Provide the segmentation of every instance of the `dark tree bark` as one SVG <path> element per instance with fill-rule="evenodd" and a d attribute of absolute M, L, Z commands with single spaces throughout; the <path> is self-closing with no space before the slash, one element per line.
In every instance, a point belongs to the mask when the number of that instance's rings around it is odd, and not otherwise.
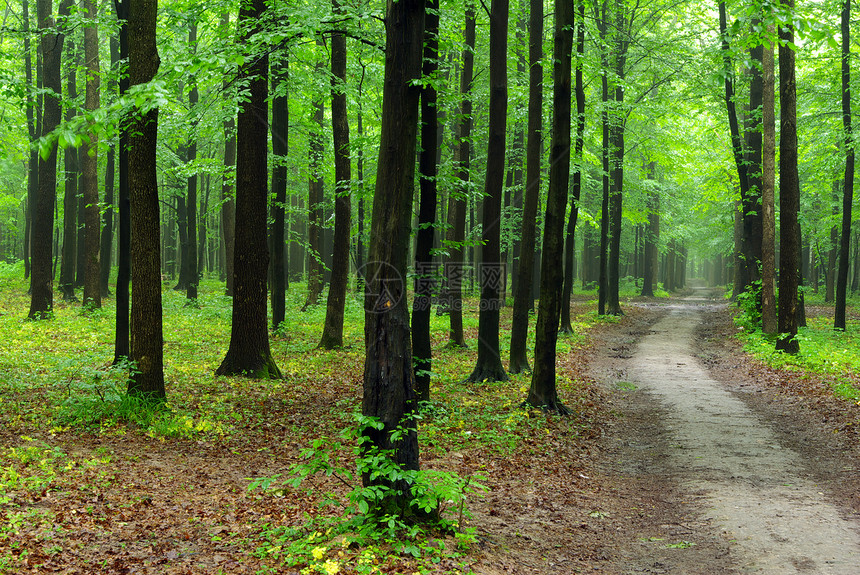
<path fill-rule="evenodd" d="M 179 246 L 177 251 L 179 263 L 178 267 L 179 271 L 178 275 L 177 282 L 173 289 L 176 291 L 187 291 L 189 280 L 188 255 L 188 232 L 186 196 L 180 195 L 174 196 L 176 204 L 176 229 L 179 239 Z M 179 154 L 187 159 L 187 148 Z M 169 245 L 175 245 L 171 236 Z"/>
<path fill-rule="evenodd" d="M 849 264 L 850 229 L 852 217 L 854 170 L 854 148 L 851 110 L 850 75 L 850 26 L 851 0 L 844 0 L 841 18 L 842 50 L 842 64 L 841 68 L 842 84 L 842 111 L 846 156 L 843 195 L 839 264 L 836 294 L 834 325 L 835 329 L 846 329 L 845 313 Z"/>
<path fill-rule="evenodd" d="M 335 224 L 333 241 L 331 277 L 329 287 L 325 322 L 320 347 L 327 349 L 339 348 L 343 346 L 343 330 L 345 303 L 349 271 L 350 238 L 351 226 L 351 165 L 346 90 L 346 78 L 347 58 L 346 37 L 342 32 L 333 33 L 331 38 L 332 60 L 332 107 L 333 141 L 335 160 Z M 334 14 L 343 14 L 344 11 L 338 0 L 332 0 Z"/>
<path fill-rule="evenodd" d="M 762 155 L 762 287 L 761 295 L 762 305 L 762 331 L 767 334 L 776 334 L 778 329 L 776 303 L 775 236 L 775 93 L 773 47 L 766 41 L 762 55 L 763 95 L 762 104 L 762 130 L 763 134 Z M 768 28 L 772 32 L 773 26 Z"/>
<path fill-rule="evenodd" d="M 624 119 L 616 117 L 610 124 L 610 132 L 611 162 L 610 174 L 608 242 L 609 250 L 607 265 L 607 280 L 606 313 L 613 315 L 622 315 L 619 296 L 620 264 L 620 249 L 622 214 L 624 149 L 625 144 L 624 131 L 625 133 Z M 620 106 L 623 101 L 623 89 L 620 84 L 615 86 L 613 106 Z M 619 61 L 616 71 L 618 73 L 619 81 L 623 81 L 623 50 L 616 57 Z"/>
<path fill-rule="evenodd" d="M 395 462 L 407 469 L 419 469 L 417 430 L 413 415 L 417 407 L 405 283 L 409 245 L 420 88 L 416 81 L 421 77 L 422 51 L 425 12 L 423 0 L 400 0 L 388 4 L 381 135 L 367 267 L 365 299 L 365 333 L 366 355 L 364 369 L 362 415 L 380 420 L 382 428 L 365 427 L 363 431 L 369 446 L 393 451 Z M 412 488 L 404 480 L 393 485 L 397 494 L 378 503 L 380 508 L 371 510 L 373 514 L 387 513 L 408 514 Z M 381 481 L 365 473 L 362 480 L 365 486 Z M 398 428 L 406 428 L 405 432 L 393 439 L 391 433 Z"/>
<path fill-rule="evenodd" d="M 186 225 L 186 248 L 183 252 L 183 268 L 187 270 L 186 296 L 188 303 L 195 302 L 198 296 L 198 285 L 199 281 L 197 231 L 198 223 L 197 200 L 198 178 L 196 170 L 187 178 Z M 194 115 L 194 108 L 198 101 L 198 90 L 196 80 L 192 77 L 188 99 L 190 115 Z M 187 153 L 186 158 L 187 162 L 193 164 L 197 159 L 197 141 L 196 134 L 193 134 L 186 148 Z M 189 28 L 188 42 L 192 53 L 196 51 L 197 37 L 197 23 L 192 23 Z"/>
<path fill-rule="evenodd" d="M 38 165 L 39 175 L 38 192 L 32 214 L 31 239 L 31 302 L 28 317 L 32 319 L 45 319 L 51 317 L 53 308 L 52 235 L 54 224 L 54 209 L 56 196 L 57 147 L 53 146 L 46 160 L 40 157 Z M 52 17 L 52 0 L 38 0 L 37 5 L 38 26 L 41 34 L 41 48 L 43 72 L 43 85 L 45 89 L 52 90 L 55 95 L 45 94 L 42 127 L 42 133 L 49 133 L 58 126 L 61 118 L 61 109 L 59 97 L 61 93 L 61 60 L 64 36 Z"/>
<path fill-rule="evenodd" d="M 307 254 L 308 286 L 308 294 L 303 310 L 310 306 L 318 304 L 324 283 L 323 246 L 323 211 L 322 207 L 324 191 L 324 182 L 322 172 L 322 166 L 324 151 L 324 146 L 322 140 L 324 117 L 323 97 L 317 94 L 317 98 L 313 105 L 314 114 L 312 121 L 314 128 L 308 133 L 309 145 L 309 159 L 310 173 L 308 185 L 308 250 Z M 320 59 L 316 65 L 318 76 L 323 74 L 324 62 Z"/>
<path fill-rule="evenodd" d="M 257 378 L 282 378 L 270 350 L 267 325 L 267 277 L 269 254 L 267 242 L 267 174 L 268 118 L 267 103 L 268 81 L 268 55 L 256 55 L 239 69 L 239 79 L 248 86 L 248 96 L 240 105 L 237 126 L 236 219 L 233 311 L 230 346 L 215 375 L 241 375 Z M 259 30 L 259 21 L 265 11 L 265 0 L 252 0 L 241 7 L 239 18 L 239 32 L 242 43 L 247 45 L 250 37 Z"/>
<path fill-rule="evenodd" d="M 85 141 L 81 148 L 80 160 L 81 168 L 81 184 L 82 198 L 85 205 L 85 257 L 83 262 L 78 262 L 85 267 L 83 302 L 89 308 L 101 308 L 100 215 L 98 176 L 98 135 L 94 132 L 89 132 L 89 144 Z M 96 23 L 96 0 L 81 0 L 88 24 L 84 31 L 84 46 L 87 75 L 86 80 L 85 110 L 92 113 L 100 107 L 100 63 L 98 49 L 98 29 Z"/>
<path fill-rule="evenodd" d="M 222 204 L 221 223 L 225 249 L 225 272 L 226 278 L 225 295 L 230 296 L 234 295 L 235 227 L 235 195 L 232 175 L 235 174 L 237 140 L 236 139 L 235 119 L 231 117 L 224 121 L 225 142 L 224 151 L 224 158 L 225 176 L 222 181 L 221 196 Z"/>
<path fill-rule="evenodd" d="M 529 14 L 529 93 L 526 158 L 526 175 L 519 261 L 514 292 L 509 363 L 509 371 L 513 374 L 521 373 L 529 370 L 527 347 L 529 312 L 533 306 L 532 291 L 535 257 L 537 207 L 540 187 L 542 120 L 542 107 L 543 93 L 542 89 L 543 73 L 542 61 L 543 55 L 543 0 L 531 0 Z"/>
<path fill-rule="evenodd" d="M 574 5 L 567 0 L 555 0 L 555 19 L 553 69 L 553 108 L 549 184 L 544 222 L 544 232 L 542 252 L 540 302 L 535 337 L 535 354 L 534 369 L 526 404 L 565 415 L 570 411 L 559 401 L 556 385 L 555 362 L 563 283 L 563 271 L 558 264 L 564 248 L 564 230 L 570 163 L 571 93 L 571 54 L 573 41 Z"/>
<path fill-rule="evenodd" d="M 273 330 L 278 330 L 285 318 L 285 210 L 288 172 L 287 168 L 289 117 L 289 99 L 287 90 L 288 68 L 288 58 L 285 53 L 272 70 L 272 87 L 274 94 L 272 102 L 272 148 L 274 164 L 272 171 L 272 186 L 274 198 L 271 207 L 271 212 L 273 221 L 272 232 L 272 282 L 271 297 Z"/>
<path fill-rule="evenodd" d="M 41 97 L 37 100 L 33 98 L 34 91 L 32 56 L 30 37 L 30 17 L 28 0 L 22 0 L 22 9 L 25 83 L 27 88 L 26 105 L 26 114 L 29 139 L 31 143 L 41 136 L 40 128 L 41 120 L 36 120 L 41 114 L 40 107 Z M 24 274 L 25 279 L 31 278 L 31 258 L 32 216 L 38 194 L 38 165 L 39 155 L 35 146 L 31 146 L 28 161 L 27 199 L 25 207 L 25 225 L 23 243 Z M 37 70 L 37 77 L 41 76 L 41 72 Z"/>
<path fill-rule="evenodd" d="M 131 226 L 129 178 L 129 151 L 131 131 L 131 118 L 124 118 L 121 125 L 118 156 L 119 172 L 118 203 L 118 272 L 116 290 L 116 309 L 115 354 L 114 361 L 115 365 L 130 357 L 130 305 L 129 290 L 131 274 L 131 253 L 130 248 Z M 114 0 L 117 17 L 121 23 L 119 33 L 119 60 L 127 60 L 129 53 L 129 44 L 128 39 L 129 31 L 128 16 L 130 0 Z M 120 76 L 119 85 L 120 95 L 126 94 L 130 85 L 129 74 Z"/>
<path fill-rule="evenodd" d="M 742 196 L 743 218 L 743 237 L 745 276 L 743 291 L 747 291 L 753 283 L 761 278 L 759 267 L 762 257 L 763 213 L 761 205 L 763 136 L 762 129 L 762 107 L 764 86 L 762 69 L 763 47 L 760 43 L 750 49 L 750 59 L 752 63 L 750 70 L 749 118 L 745 124 L 746 136 L 746 152 L 745 156 L 749 188 Z M 761 27 L 761 22 L 754 18 L 752 25 L 754 29 Z"/>
<path fill-rule="evenodd" d="M 648 198 L 648 219 L 649 223 L 645 235 L 644 248 L 643 283 L 641 295 L 647 297 L 654 297 L 654 287 L 657 269 L 659 233 L 659 206 L 660 200 L 659 195 L 655 192 L 651 192 Z M 650 169 L 650 174 L 653 175 L 654 171 L 654 163 L 652 162 Z"/>
<path fill-rule="evenodd" d="M 446 241 L 449 254 L 445 267 L 446 293 L 446 305 L 449 315 L 449 346 L 466 348 L 463 330 L 462 301 L 462 285 L 464 277 L 465 259 L 466 200 L 468 196 L 471 160 L 471 134 L 473 122 L 471 92 L 472 88 L 476 31 L 476 19 L 474 6 L 467 1 L 465 17 L 464 46 L 462 54 L 462 68 L 460 82 L 461 101 L 457 137 L 456 157 L 458 188 L 449 195 L 447 214 L 448 222 L 448 230 Z"/>
<path fill-rule="evenodd" d="M 475 368 L 467 380 L 474 382 L 493 381 L 507 381 L 507 376 L 501 361 L 499 339 L 500 309 L 499 292 L 503 276 L 500 259 L 500 223 L 505 165 L 507 98 L 507 46 L 508 0 L 492 0 L 490 12 L 490 87 L 489 130 L 482 220 L 482 242 L 480 268 L 481 303 L 479 313 L 478 344 L 478 355 Z"/>
<path fill-rule="evenodd" d="M 780 173 L 779 177 L 780 193 L 780 262 L 778 320 L 779 335 L 775 348 L 793 354 L 799 352 L 799 343 L 796 337 L 798 329 L 798 291 L 800 268 L 800 232 L 798 220 L 799 204 L 799 189 L 797 140 L 795 55 L 792 47 L 794 40 L 793 24 L 779 28 L 779 63 L 781 112 L 780 119 Z M 791 15 L 794 11 L 794 0 L 784 0 L 782 4 Z"/>
<path fill-rule="evenodd" d="M 572 190 L 565 244 L 564 267 L 564 283 L 562 295 L 561 322 L 561 331 L 568 334 L 572 333 L 570 300 L 574 281 L 575 269 L 575 234 L 582 184 L 582 180 L 585 116 L 585 96 L 583 80 L 582 60 L 584 55 L 585 39 L 585 2 L 581 0 L 577 3 L 578 15 L 578 20 L 576 24 L 576 52 L 577 56 L 575 78 L 576 118 L 575 157 L 576 165 L 572 179 Z"/>
<path fill-rule="evenodd" d="M 100 286 L 102 299 L 110 295 L 109 283 L 111 268 L 111 254 L 113 241 L 114 221 L 114 201 L 116 173 L 116 147 L 113 139 L 108 148 L 105 175 L 105 209 L 102 219 L 102 230 L 100 238 Z M 111 69 L 116 71 L 119 65 L 119 39 L 111 37 L 110 41 Z M 109 80 L 108 85 L 108 93 L 115 94 L 117 86 L 115 80 Z"/>
<path fill-rule="evenodd" d="M 132 278 L 130 357 L 135 365 L 128 384 L 128 393 L 154 400 L 164 399 L 162 311 L 160 255 L 159 246 L 159 211 L 156 164 L 158 108 L 138 110 L 130 127 L 129 146 L 129 196 L 131 208 L 131 266 Z M 160 63 L 156 42 L 157 0 L 129 0 L 128 24 L 129 68 L 130 85 L 146 84 L 154 78 Z"/>
<path fill-rule="evenodd" d="M 606 308 L 608 285 L 607 251 L 609 234 L 610 176 L 610 164 L 611 152 L 609 104 L 610 100 L 610 90 L 608 74 L 609 70 L 609 60 L 608 47 L 601 50 L 602 67 L 604 71 L 601 75 L 601 99 L 602 103 L 601 118 L 602 146 L 602 186 L 599 253 L 598 292 L 598 314 L 603 316 L 606 312 Z M 604 44 L 608 41 L 607 34 L 608 27 L 607 0 L 603 0 L 596 19 L 601 40 Z"/>
<path fill-rule="evenodd" d="M 62 294 L 63 300 L 67 302 L 78 302 L 75 292 L 75 274 L 77 251 L 77 212 L 79 169 L 78 155 L 79 149 L 73 146 L 67 146 L 64 151 L 65 186 L 63 204 L 64 213 L 63 218 L 63 243 L 60 273 L 58 286 Z M 77 61 L 74 41 L 70 38 L 66 43 L 68 66 L 66 88 L 66 98 L 68 102 L 66 109 L 65 118 L 67 122 L 72 120 L 76 114 L 74 102 L 77 98 Z"/>
<path fill-rule="evenodd" d="M 420 194 L 415 253 L 416 284 L 412 315 L 412 338 L 417 397 L 419 401 L 430 401 L 431 342 L 430 335 L 431 302 L 434 289 L 436 271 L 433 267 L 432 251 L 435 237 L 437 190 L 436 184 L 439 125 L 437 111 L 437 95 L 434 83 L 438 68 L 439 0 L 428 0 L 425 23 L 422 76 L 430 81 L 421 89 L 421 147 L 419 155 Z"/>

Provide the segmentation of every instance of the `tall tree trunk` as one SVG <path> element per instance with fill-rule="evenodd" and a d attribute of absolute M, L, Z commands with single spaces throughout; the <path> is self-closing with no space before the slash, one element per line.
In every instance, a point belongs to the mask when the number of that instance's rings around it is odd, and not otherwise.
<path fill-rule="evenodd" d="M 22 7 L 24 62 L 25 81 L 27 90 L 26 103 L 26 114 L 29 139 L 32 144 L 42 133 L 36 128 L 40 121 L 36 119 L 41 113 L 33 95 L 40 86 L 34 86 L 33 77 L 32 52 L 30 38 L 30 17 L 28 0 L 22 0 Z M 25 206 L 25 225 L 23 243 L 23 254 L 25 279 L 31 278 L 31 261 L 30 256 L 32 221 L 32 216 L 38 194 L 38 152 L 35 146 L 31 146 L 28 159 L 27 172 L 28 176 L 27 185 L 27 200 Z M 37 76 L 41 75 L 41 71 L 37 71 Z"/>
<path fill-rule="evenodd" d="M 82 144 L 80 157 L 81 169 L 81 188 L 83 201 L 85 205 L 85 261 L 78 264 L 85 266 L 83 299 L 84 305 L 93 308 L 101 308 L 100 237 L 100 215 L 98 173 L 98 134 L 92 130 L 89 134 L 89 143 Z M 82 0 L 83 6 L 88 24 L 84 30 L 84 46 L 87 75 L 86 80 L 85 111 L 92 113 L 100 107 L 100 68 L 96 5 L 95 0 Z"/>
<path fill-rule="evenodd" d="M 610 177 L 608 242 L 609 250 L 607 265 L 607 280 L 606 313 L 613 315 L 622 315 L 619 296 L 620 266 L 620 249 L 622 214 L 624 149 L 624 118 L 616 117 L 610 123 L 610 137 L 611 159 Z M 623 88 L 619 83 L 614 90 L 613 104 L 617 107 L 623 103 Z M 619 82 L 623 82 L 623 52 L 616 55 L 618 63 L 616 71 L 619 78 Z M 620 116 L 621 112 L 615 111 Z"/>
<path fill-rule="evenodd" d="M 274 95 L 272 102 L 272 149 L 274 165 L 272 171 L 272 186 L 274 198 L 271 208 L 273 222 L 272 231 L 272 280 L 271 297 L 273 330 L 278 330 L 285 318 L 285 293 L 286 289 L 284 269 L 285 265 L 285 210 L 288 173 L 287 169 L 289 117 L 289 101 L 287 88 L 289 57 L 285 54 L 272 69 L 272 88 Z"/>
<path fill-rule="evenodd" d="M 456 157 L 458 189 L 450 194 L 448 206 L 448 231 L 446 242 L 450 255 L 445 266 L 447 305 L 449 316 L 449 345 L 455 347 L 466 347 L 463 330 L 462 311 L 462 287 L 464 276 L 466 251 L 465 246 L 466 212 L 469 189 L 471 155 L 472 107 L 471 93 L 472 87 L 476 30 L 476 18 L 474 6 L 470 1 L 466 3 L 464 42 L 460 87 L 461 99 L 457 139 Z"/>
<path fill-rule="evenodd" d="M 31 302 L 28 317 L 32 319 L 43 319 L 51 317 L 53 308 L 52 235 L 54 224 L 54 209 L 56 198 L 57 147 L 53 146 L 47 158 L 39 158 L 39 186 L 32 217 L 31 262 Z M 64 39 L 64 35 L 57 26 L 52 16 L 52 0 L 37 0 L 37 16 L 40 33 L 44 88 L 51 90 L 57 96 L 45 95 L 42 125 L 42 133 L 49 133 L 58 126 L 61 118 L 61 109 L 59 97 L 61 93 L 61 59 Z"/>
<path fill-rule="evenodd" d="M 333 143 L 335 159 L 335 224 L 333 241 L 331 277 L 327 301 L 326 316 L 320 346 L 325 349 L 335 349 L 343 346 L 343 330 L 345 303 L 349 272 L 350 234 L 351 230 L 351 169 L 349 132 L 346 89 L 347 50 L 346 37 L 342 32 L 332 34 L 331 44 L 332 52 L 332 109 Z M 343 14 L 344 10 L 338 0 L 332 0 L 334 14 Z"/>
<path fill-rule="evenodd" d="M 235 227 L 235 202 L 234 179 L 236 160 L 236 150 L 237 144 L 236 140 L 235 119 L 231 117 L 224 121 L 225 142 L 224 151 L 224 158 L 225 176 L 222 183 L 221 194 L 222 206 L 221 223 L 225 249 L 225 274 L 226 278 L 225 295 L 230 296 L 234 295 Z"/>
<path fill-rule="evenodd" d="M 851 0 L 844 0 L 841 17 L 842 51 L 842 64 L 841 68 L 842 84 L 842 113 L 846 155 L 842 212 L 842 224 L 834 322 L 834 328 L 839 329 L 845 329 L 846 325 L 845 314 L 849 261 L 850 231 L 852 216 L 854 172 L 854 150 L 851 109 L 850 80 L 850 26 Z"/>
<path fill-rule="evenodd" d="M 188 226 L 187 219 L 188 213 L 186 201 L 186 196 L 180 194 L 175 196 L 176 208 L 176 228 L 179 238 L 179 247 L 177 251 L 179 262 L 179 270 L 177 282 L 173 289 L 176 291 L 186 291 L 188 288 L 189 278 L 188 255 Z M 187 162 L 187 148 L 179 155 L 184 157 Z"/>
<path fill-rule="evenodd" d="M 566 235 L 564 269 L 564 283 L 562 295 L 561 324 L 561 330 L 566 333 L 572 333 L 570 300 L 574 281 L 575 259 L 575 234 L 582 183 L 583 157 L 585 118 L 585 96 L 583 80 L 582 60 L 584 55 L 585 37 L 585 0 L 579 0 L 576 4 L 578 12 L 578 19 L 576 23 L 576 61 L 575 84 L 576 112 L 576 128 L 574 160 L 576 164 L 572 181 L 572 190 Z"/>
<path fill-rule="evenodd" d="M 740 132 L 735 102 L 733 68 L 727 30 L 727 19 L 725 2 L 721 1 L 718 6 L 719 12 L 719 27 L 721 39 L 721 49 L 723 54 L 725 103 L 727 109 L 733 153 L 739 178 L 739 184 L 742 202 L 741 214 L 743 214 L 750 200 L 750 185 L 748 173 L 748 165 L 743 152 L 743 142 Z M 749 268 L 744 259 L 747 253 L 748 237 L 749 230 L 742 229 L 741 240 L 738 245 L 741 256 L 736 259 L 735 282 L 733 296 L 744 291 L 750 280 L 747 272 Z"/>
<path fill-rule="evenodd" d="M 540 301 L 535 337 L 535 353 L 534 370 L 526 403 L 546 410 L 566 414 L 570 411 L 560 403 L 557 394 L 555 364 L 563 282 L 563 272 L 558 263 L 564 247 L 564 230 L 570 163 L 571 95 L 571 54 L 573 41 L 574 5 L 567 0 L 555 0 L 555 19 L 553 69 L 553 110 L 549 184 L 544 222 L 544 233 L 542 255 Z"/>
<path fill-rule="evenodd" d="M 115 140 L 111 140 L 107 154 L 105 176 L 105 209 L 102 220 L 102 232 L 100 238 L 100 259 L 101 265 L 100 278 L 101 294 L 103 298 L 110 295 L 109 283 L 111 268 L 111 253 L 113 242 L 114 220 L 114 199 L 116 175 L 116 149 Z M 119 43 L 117 38 L 110 38 L 111 68 L 113 72 L 118 71 L 119 61 Z M 115 80 L 108 80 L 108 93 L 115 95 L 117 87 Z"/>
<path fill-rule="evenodd" d="M 128 169 L 131 212 L 131 319 L 130 358 L 135 365 L 128 383 L 128 393 L 156 400 L 164 398 L 162 311 L 160 257 L 159 244 L 159 211 L 156 162 L 158 107 L 143 114 L 138 111 L 130 127 Z M 156 42 L 157 0 L 129 0 L 128 24 L 129 78 L 131 87 L 147 83 L 154 78 L 160 63 Z"/>
<path fill-rule="evenodd" d="M 744 235 L 744 256 L 746 284 L 743 288 L 745 292 L 751 284 L 761 278 L 759 267 L 762 259 L 763 213 L 761 205 L 763 134 L 762 130 L 763 76 L 762 70 L 763 46 L 759 44 L 750 48 L 750 59 L 752 63 L 750 69 L 749 119 L 745 124 L 746 132 L 746 159 L 749 188 L 746 194 L 742 196 Z M 761 28 L 761 22 L 755 18 L 752 23 L 753 28 Z"/>
<path fill-rule="evenodd" d="M 762 286 L 761 292 L 762 306 L 762 331 L 767 334 L 776 334 L 778 329 L 776 305 L 775 232 L 775 92 L 773 46 L 767 41 L 763 47 L 762 62 L 763 90 L 762 107 L 762 130 L 763 134 L 762 157 Z M 772 33 L 773 25 L 768 28 Z"/>
<path fill-rule="evenodd" d="M 475 382 L 490 381 L 507 381 L 507 376 L 501 362 L 499 339 L 500 309 L 499 295 L 501 282 L 504 277 L 500 259 L 500 221 L 505 165 L 507 98 L 507 48 L 508 0 L 492 0 L 490 14 L 490 95 L 488 149 L 483 203 L 482 242 L 480 268 L 481 303 L 479 313 L 478 344 L 478 355 L 475 368 L 467 380 Z"/>
<path fill-rule="evenodd" d="M 130 305 L 129 290 L 131 274 L 131 254 L 130 247 L 131 225 L 129 178 L 129 152 L 132 118 L 127 117 L 122 119 L 119 141 L 118 163 L 119 168 L 118 207 L 118 271 L 116 291 L 115 365 L 130 357 Z M 128 39 L 129 31 L 128 16 L 130 0 L 115 0 L 115 7 L 120 24 L 119 37 L 119 61 L 127 60 L 129 53 L 129 44 Z M 119 81 L 119 92 L 122 96 L 129 90 L 130 82 L 128 74 L 123 74 Z"/>
<path fill-rule="evenodd" d="M 303 310 L 312 305 L 317 305 L 323 288 L 324 277 L 323 254 L 323 214 L 322 209 L 324 185 L 322 173 L 322 166 L 324 151 L 322 140 L 324 116 L 324 109 L 322 97 L 318 95 L 317 99 L 313 104 L 314 114 L 312 120 L 314 127 L 308 134 L 309 144 L 309 160 L 310 172 L 308 190 L 308 250 L 307 254 L 308 280 L 308 294 Z M 322 74 L 323 63 L 320 59 L 316 65 L 318 75 Z"/>
<path fill-rule="evenodd" d="M 799 352 L 799 343 L 796 337 L 798 329 L 798 291 L 800 267 L 800 232 L 798 220 L 799 204 L 799 190 L 796 112 L 796 85 L 793 23 L 779 27 L 779 63 L 781 112 L 780 119 L 780 230 L 780 264 L 778 318 L 779 337 L 775 348 L 793 354 Z M 794 11 L 794 0 L 783 0 L 782 4 L 791 16 Z"/>
<path fill-rule="evenodd" d="M 604 48 L 602 67 L 604 71 L 601 79 L 602 85 L 601 98 L 602 104 L 601 117 L 602 139 L 602 189 L 600 227 L 599 268 L 598 291 L 598 314 L 603 316 L 606 312 L 608 285 L 608 270 L 607 253 L 609 233 L 610 209 L 610 161 L 611 157 L 610 120 L 609 112 L 610 100 L 610 91 L 608 75 L 609 57 Z M 604 0 L 603 17 L 599 21 L 602 41 L 606 43 L 606 0 Z"/>
<path fill-rule="evenodd" d="M 647 297 L 654 297 L 654 288 L 657 270 L 658 254 L 659 232 L 659 210 L 660 196 L 655 192 L 650 192 L 648 198 L 648 225 L 645 233 L 644 248 L 643 283 L 641 295 Z M 655 167 L 655 163 L 651 162 L 649 166 L 649 178 L 653 178 Z"/>
<path fill-rule="evenodd" d="M 420 88 L 417 81 L 421 76 L 422 52 L 425 13 L 423 0 L 401 0 L 388 3 L 386 18 L 387 27 L 380 142 L 368 257 L 365 298 L 365 334 L 366 356 L 364 365 L 362 415 L 382 422 L 381 428 L 367 426 L 362 431 L 368 441 L 364 446 L 392 452 L 395 462 L 406 469 L 418 470 L 419 464 L 417 432 L 414 416 L 416 400 L 405 280 L 408 260 Z M 393 513 L 407 515 L 412 498 L 410 485 L 406 480 L 395 483 L 395 494 L 378 502 L 378 508 L 371 510 L 372 514 Z M 362 478 L 365 486 L 380 483 L 381 479 L 365 473 Z M 391 436 L 399 427 L 405 432 Z"/>
<path fill-rule="evenodd" d="M 233 310 L 230 345 L 223 361 L 216 371 L 216 375 L 242 375 L 255 378 L 282 378 L 281 373 L 272 356 L 269 343 L 267 320 L 267 278 L 269 254 L 267 243 L 267 175 L 268 121 L 267 99 L 268 95 L 268 57 L 265 53 L 250 60 L 239 68 L 239 79 L 248 86 L 248 97 L 240 106 L 237 124 L 236 212 Z M 251 0 L 240 8 L 238 25 L 241 43 L 247 46 L 249 38 L 259 30 L 265 9 L 265 0 Z"/>
<path fill-rule="evenodd" d="M 197 242 L 198 212 L 197 201 L 198 191 L 198 180 L 197 169 L 194 165 L 197 160 L 197 135 L 193 134 L 187 145 L 187 163 L 192 165 L 192 171 L 187 180 L 186 225 L 187 223 L 186 236 L 187 247 L 183 252 L 183 268 L 187 270 L 187 277 L 186 296 L 188 303 L 196 302 L 198 295 L 198 288 L 200 272 L 198 268 L 198 246 Z M 192 77 L 190 80 L 191 86 L 188 97 L 189 113 L 193 118 L 198 100 L 198 91 L 196 79 Z M 192 23 L 189 28 L 188 42 L 192 54 L 196 52 L 197 38 L 197 23 Z"/>
<path fill-rule="evenodd" d="M 529 370 L 527 347 L 529 312 L 533 305 L 532 294 L 532 285 L 535 257 L 537 206 L 540 189 L 542 118 L 543 93 L 542 89 L 543 73 L 542 61 L 543 57 L 543 0 L 531 0 L 529 7 L 529 94 L 526 154 L 526 175 L 519 262 L 515 282 L 509 362 L 509 371 L 513 374 L 521 373 Z"/>
<path fill-rule="evenodd" d="M 73 146 L 67 146 L 64 151 L 64 161 L 65 183 L 63 206 L 63 243 L 59 285 L 63 300 L 67 302 L 74 302 L 78 301 L 75 291 L 75 274 L 77 251 L 77 213 L 79 168 L 78 155 L 79 149 Z M 67 69 L 66 96 L 67 102 L 65 116 L 67 122 L 72 121 L 76 114 L 75 102 L 77 98 L 77 60 L 74 40 L 70 39 L 66 42 L 67 58 L 68 62 Z"/>
<path fill-rule="evenodd" d="M 419 153 L 420 193 L 418 221 L 415 250 L 416 287 L 412 315 L 412 335 L 417 397 L 419 401 L 430 401 L 431 344 L 430 333 L 430 322 L 436 270 L 434 268 L 432 251 L 435 237 L 437 190 L 436 184 L 439 128 L 437 109 L 437 95 L 434 83 L 438 69 L 439 0 L 428 0 L 425 23 L 422 76 L 430 81 L 421 90 L 421 148 Z"/>

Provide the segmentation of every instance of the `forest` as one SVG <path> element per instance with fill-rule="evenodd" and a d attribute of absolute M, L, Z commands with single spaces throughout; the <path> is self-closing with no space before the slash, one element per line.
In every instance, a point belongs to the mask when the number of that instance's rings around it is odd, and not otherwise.
<path fill-rule="evenodd" d="M 0 7 L 0 293 L 0 416 L 4 449 L 0 472 L 0 573 L 42 572 L 265 573 L 470 573 L 493 534 L 482 529 L 500 499 L 526 497 L 514 483 L 519 473 L 554 470 L 548 490 L 570 473 L 589 481 L 588 453 L 615 414 L 588 361 L 602 335 L 642 324 L 649 308 L 706 290 L 711 301 L 726 302 L 738 352 L 774 370 L 806 370 L 848 406 L 858 399 L 855 293 L 860 289 L 860 237 L 851 234 L 854 197 L 851 1 L 508 0 L 428 0 L 303 2 L 299 0 L 112 0 L 22 0 Z M 621 358 L 643 331 L 615 349 Z"/>

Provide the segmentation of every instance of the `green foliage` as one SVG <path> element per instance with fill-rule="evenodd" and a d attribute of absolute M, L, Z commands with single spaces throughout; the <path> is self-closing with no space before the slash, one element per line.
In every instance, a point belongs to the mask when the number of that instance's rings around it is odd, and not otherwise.
<path fill-rule="evenodd" d="M 383 424 L 377 418 L 355 415 L 356 425 L 343 430 L 337 440 L 327 437 L 315 438 L 311 446 L 300 451 L 303 462 L 292 465 L 289 477 L 274 476 L 253 479 L 248 486 L 249 492 L 258 489 L 283 494 L 286 489 L 296 489 L 318 475 L 333 477 L 350 488 L 345 503 L 333 492 L 326 493 L 322 500 L 323 506 L 343 506 L 342 519 L 328 520 L 319 525 L 312 521 L 302 529 L 268 530 L 257 552 L 267 556 L 284 554 L 283 561 L 289 565 L 305 564 L 323 572 L 336 572 L 331 558 L 322 563 L 329 556 L 327 547 L 315 544 L 328 539 L 341 538 L 345 549 L 355 542 L 366 550 L 353 558 L 353 567 L 360 573 L 371 572 L 363 570 L 374 545 L 387 544 L 402 554 L 433 559 L 452 556 L 440 539 L 435 546 L 426 543 L 435 534 L 454 533 L 459 546 L 466 546 L 474 540 L 475 529 L 463 527 L 463 519 L 470 517 L 466 503 L 467 497 L 487 488 L 473 479 L 482 480 L 480 475 L 463 478 L 455 473 L 437 470 L 410 470 L 397 463 L 393 450 L 382 450 L 372 443 L 365 433 L 367 429 L 382 430 Z M 385 502 L 402 498 L 400 487 L 407 484 L 410 494 L 401 511 L 393 514 Z M 354 470 L 338 462 L 337 454 L 344 452 L 344 442 L 350 444 L 355 466 Z M 398 428 L 391 432 L 391 443 L 396 443 L 409 430 Z M 362 477 L 367 477 L 371 483 L 366 486 L 361 484 Z M 317 529 L 326 529 L 324 538 Z M 307 489 L 314 492 L 316 486 Z"/>
<path fill-rule="evenodd" d="M 740 313 L 735 315 L 734 323 L 747 331 L 753 331 L 761 329 L 761 293 L 762 285 L 761 280 L 756 280 L 747 288 L 749 289 L 737 295 L 737 303 Z"/>

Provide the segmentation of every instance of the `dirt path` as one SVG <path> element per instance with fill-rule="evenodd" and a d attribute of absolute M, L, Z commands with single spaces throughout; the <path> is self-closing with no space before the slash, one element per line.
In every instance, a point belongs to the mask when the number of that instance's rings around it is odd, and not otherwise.
<path fill-rule="evenodd" d="M 660 573 L 689 574 L 746 573 L 775 574 L 806 573 L 844 575 L 860 573 L 860 539 L 856 514 L 840 497 L 840 472 L 854 469 L 812 429 L 794 428 L 796 424 L 780 419 L 779 409 L 768 409 L 756 394 L 748 391 L 750 382 L 720 382 L 704 368 L 695 348 L 696 331 L 711 306 L 705 290 L 667 307 L 644 334 L 628 334 L 628 341 L 616 341 L 616 357 L 599 367 L 598 379 L 615 386 L 618 408 L 622 415 L 610 440 L 602 471 L 616 479 L 613 493 L 627 517 L 616 519 L 619 534 L 611 562 L 616 573 Z M 634 346 L 631 338 L 642 335 Z"/>

